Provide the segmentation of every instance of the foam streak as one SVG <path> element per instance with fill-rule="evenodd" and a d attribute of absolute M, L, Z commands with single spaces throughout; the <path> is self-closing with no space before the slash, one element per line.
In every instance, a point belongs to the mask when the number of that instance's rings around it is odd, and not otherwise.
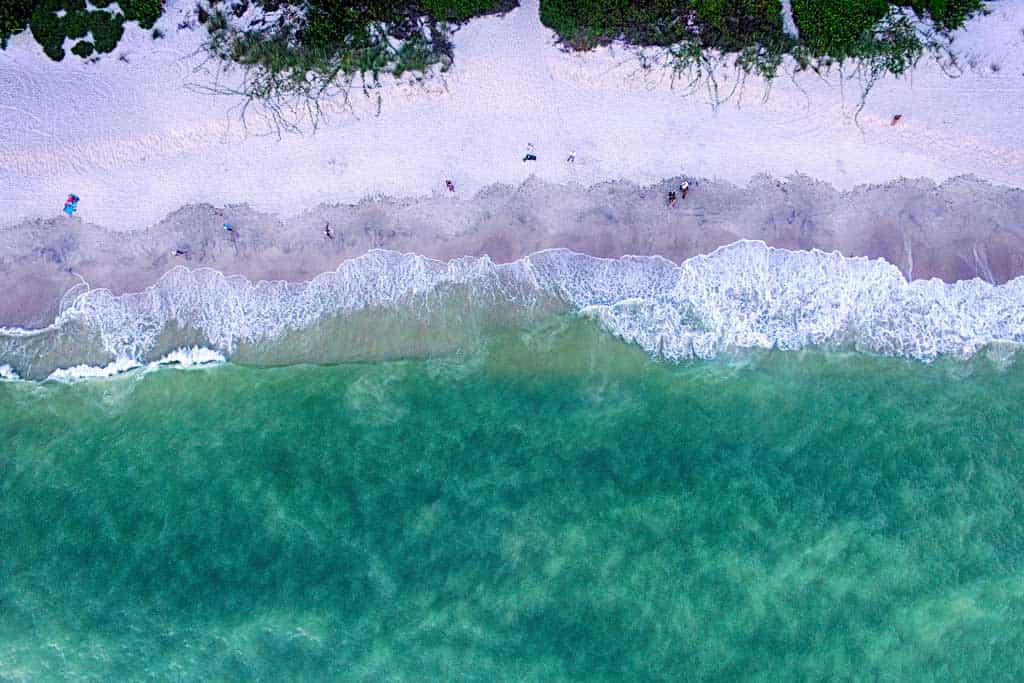
<path fill-rule="evenodd" d="M 595 317 L 610 332 L 669 360 L 712 357 L 723 350 L 742 348 L 798 349 L 824 345 L 924 360 L 947 354 L 966 355 L 993 341 L 1024 342 L 1024 277 L 996 287 L 979 279 L 948 284 L 936 279 L 908 282 L 892 263 L 817 251 L 796 252 L 772 248 L 759 241 L 741 241 L 676 265 L 660 257 L 595 258 L 561 249 L 543 251 L 509 264 L 496 264 L 486 257 L 467 257 L 444 262 L 416 255 L 378 250 L 340 264 L 339 268 L 302 283 L 251 281 L 212 270 L 175 268 L 143 292 L 119 295 L 100 289 L 86 291 L 65 307 L 53 326 L 79 325 L 96 332 L 112 357 L 146 363 L 162 331 L 171 324 L 201 332 L 209 348 L 229 356 L 239 343 L 270 340 L 288 332 L 308 328 L 322 319 L 366 309 L 415 307 L 453 287 L 465 287 L 480 304 L 507 303 L 526 308 L 553 298 L 577 312 Z"/>

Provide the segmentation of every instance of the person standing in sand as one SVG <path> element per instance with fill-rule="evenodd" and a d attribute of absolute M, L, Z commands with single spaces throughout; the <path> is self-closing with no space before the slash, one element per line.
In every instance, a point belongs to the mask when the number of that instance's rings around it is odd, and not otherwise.
<path fill-rule="evenodd" d="M 334 235 L 329 224 L 329 222 L 325 224 L 323 232 L 326 239 L 334 240 Z"/>
<path fill-rule="evenodd" d="M 574 164 L 575 162 L 576 154 L 575 150 L 571 150 L 566 161 L 569 163 Z"/>
<path fill-rule="evenodd" d="M 679 188 L 680 196 L 681 199 L 685 200 L 689 189 L 689 182 L 684 180 L 681 184 Z"/>
<path fill-rule="evenodd" d="M 526 154 L 523 158 L 523 162 L 532 161 L 537 161 L 536 151 L 533 143 L 528 143 L 527 148 Z"/>

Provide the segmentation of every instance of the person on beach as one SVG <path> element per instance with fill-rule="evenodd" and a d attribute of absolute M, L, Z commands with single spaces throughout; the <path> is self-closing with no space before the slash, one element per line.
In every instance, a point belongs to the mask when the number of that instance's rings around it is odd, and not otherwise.
<path fill-rule="evenodd" d="M 77 208 L 78 203 L 80 200 L 78 196 L 73 194 L 69 194 L 66 200 L 63 210 L 69 217 L 73 215 Z"/>
<path fill-rule="evenodd" d="M 667 204 L 670 209 L 675 206 L 677 199 L 676 191 L 669 191 L 667 197 Z"/>
<path fill-rule="evenodd" d="M 527 148 L 526 154 L 523 158 L 523 162 L 532 161 L 537 161 L 537 157 L 533 143 L 528 143 Z"/>
<path fill-rule="evenodd" d="M 897 114 L 892 117 L 891 124 L 891 126 L 895 126 L 900 122 L 902 118 L 902 114 Z"/>
<path fill-rule="evenodd" d="M 689 187 L 689 182 L 684 180 L 679 188 L 680 195 L 679 195 L 681 199 L 685 200 Z"/>
<path fill-rule="evenodd" d="M 181 256 L 188 256 L 189 251 L 180 248 L 176 248 L 171 251 L 172 255 L 176 257 Z"/>
<path fill-rule="evenodd" d="M 574 164 L 576 156 L 576 154 L 575 150 L 571 150 L 567 159 L 567 163 L 570 163 Z"/>
<path fill-rule="evenodd" d="M 323 230 L 325 238 L 332 240 L 334 239 L 334 235 L 330 227 L 329 223 L 326 223 Z"/>
<path fill-rule="evenodd" d="M 225 222 L 222 226 L 225 231 L 229 233 L 234 233 L 234 229 L 232 225 L 229 223 Z"/>
<path fill-rule="evenodd" d="M 453 183 L 450 179 L 446 179 L 445 181 L 446 187 L 449 192 L 454 193 L 455 191 L 455 187 Z"/>

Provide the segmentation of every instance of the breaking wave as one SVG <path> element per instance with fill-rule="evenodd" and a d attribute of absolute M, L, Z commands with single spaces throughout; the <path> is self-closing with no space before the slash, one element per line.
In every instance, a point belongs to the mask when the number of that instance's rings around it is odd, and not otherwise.
<path fill-rule="evenodd" d="M 30 341 L 41 335 L 72 337 L 89 347 L 90 357 L 141 364 L 181 346 L 203 346 L 229 357 L 242 346 L 252 347 L 333 320 L 343 327 L 359 312 L 402 314 L 405 320 L 429 321 L 415 336 L 420 343 L 443 326 L 469 324 L 490 309 L 565 311 L 593 317 L 609 332 L 665 359 L 709 358 L 727 350 L 751 348 L 799 349 L 821 345 L 929 361 L 941 355 L 968 355 L 994 341 L 1024 342 L 1024 277 L 996 286 L 977 279 L 949 284 L 936 279 L 908 282 L 896 267 L 884 261 L 845 257 L 836 252 L 778 250 L 758 241 L 741 241 L 677 265 L 661 257 L 597 258 L 560 249 L 542 251 L 509 264 L 496 264 L 486 257 L 466 257 L 444 262 L 412 254 L 375 250 L 306 282 L 253 281 L 212 270 L 177 267 L 143 292 L 117 295 L 105 289 L 92 289 L 67 297 L 57 320 L 44 331 L 0 330 L 0 361 L 23 376 Z M 59 357 L 52 347 L 35 340 L 36 351 Z M 276 349 L 275 362 L 289 362 L 288 352 Z M 458 315 L 436 316 L 447 307 L 458 308 Z M 317 343 L 331 344 L 329 335 Z"/>
<path fill-rule="evenodd" d="M 137 360 L 122 356 L 116 358 L 105 366 L 99 367 L 86 364 L 80 364 L 72 367 L 55 369 L 46 379 L 61 382 L 70 382 L 111 377 L 142 368 L 151 370 L 163 367 L 189 368 L 226 362 L 226 358 L 216 351 L 199 347 L 177 349 L 155 361 L 145 365 Z M 0 378 L 4 368 L 0 366 Z M 16 375 L 11 379 L 19 379 Z"/>

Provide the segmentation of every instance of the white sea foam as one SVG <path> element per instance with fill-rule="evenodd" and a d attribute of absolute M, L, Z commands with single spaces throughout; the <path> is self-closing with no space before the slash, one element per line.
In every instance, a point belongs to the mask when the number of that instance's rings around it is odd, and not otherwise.
<path fill-rule="evenodd" d="M 15 381 L 20 379 L 19 375 L 13 370 L 9 364 L 0 364 L 0 380 Z"/>
<path fill-rule="evenodd" d="M 91 379 L 107 378 L 142 367 L 141 363 L 133 359 L 121 357 L 102 367 L 82 364 L 66 368 L 59 368 L 53 371 L 46 379 L 61 382 L 72 382 Z"/>
<path fill-rule="evenodd" d="M 666 359 L 709 358 L 726 349 L 749 348 L 796 349 L 824 345 L 925 360 L 946 354 L 967 355 L 994 341 L 1024 342 L 1024 277 L 996 286 L 977 279 L 948 284 L 936 279 L 909 282 L 888 262 L 815 251 L 797 252 L 771 248 L 759 241 L 741 241 L 677 265 L 661 257 L 596 258 L 560 249 L 540 252 L 508 264 L 496 264 L 486 257 L 467 257 L 444 262 L 416 255 L 378 250 L 343 263 L 339 268 L 303 283 L 253 282 L 213 270 L 175 268 L 144 292 L 119 295 L 101 289 L 85 291 L 64 308 L 54 325 L 74 323 L 96 331 L 113 357 L 148 363 L 162 331 L 170 324 L 200 332 L 211 351 L 229 356 L 239 343 L 271 340 L 287 332 L 310 327 L 326 317 L 377 307 L 404 308 L 415 314 L 418 307 L 438 304 L 427 295 L 441 295 L 452 288 L 465 287 L 480 304 L 508 302 L 528 308 L 542 299 L 562 301 L 569 309 L 594 317 L 610 332 Z"/>
<path fill-rule="evenodd" d="M 173 366 L 183 368 L 187 368 L 227 362 L 225 356 L 216 351 L 202 347 L 179 348 L 160 358 L 152 365 L 159 366 Z"/>
<path fill-rule="evenodd" d="M 178 348 L 153 362 L 144 364 L 135 359 L 122 356 L 104 366 L 94 366 L 82 364 L 66 368 L 59 368 L 50 373 L 48 380 L 63 382 L 72 382 L 84 380 L 106 378 L 143 368 L 147 371 L 165 367 L 188 368 L 224 363 L 226 359 L 222 353 L 202 347 Z M 0 378 L 9 379 L 19 379 L 16 373 L 6 364 L 0 367 Z"/>

